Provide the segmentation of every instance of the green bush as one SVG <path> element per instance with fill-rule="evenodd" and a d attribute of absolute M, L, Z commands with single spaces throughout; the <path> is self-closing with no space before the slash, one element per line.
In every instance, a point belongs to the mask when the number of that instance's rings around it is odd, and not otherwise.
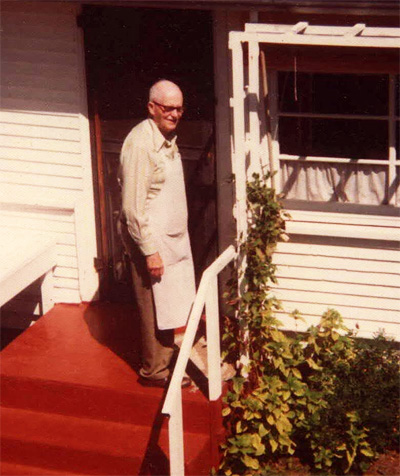
<path fill-rule="evenodd" d="M 244 276 L 235 276 L 231 283 L 231 290 L 228 297 L 234 311 L 227 319 L 223 342 L 225 360 L 237 364 L 238 373 L 226 395 L 223 413 L 227 436 L 226 441 L 222 447 L 223 457 L 218 473 L 228 475 L 247 475 L 266 474 L 269 463 L 279 458 L 294 455 L 308 463 L 314 471 L 329 474 L 363 473 L 378 452 L 398 446 L 399 412 L 399 360 L 392 343 L 380 335 L 372 342 L 360 340 L 346 330 L 338 311 L 328 310 L 322 317 L 319 325 L 310 327 L 306 333 L 289 336 L 280 331 L 280 323 L 274 315 L 281 305 L 270 292 L 269 283 L 275 281 L 275 268 L 272 262 L 272 255 L 278 241 L 284 237 L 284 219 L 279 199 L 267 184 L 268 176 L 261 179 L 255 174 L 254 181 L 248 184 L 248 205 L 251 212 L 248 236 L 240 251 L 247 256 L 247 266 Z M 238 278 L 241 284 L 240 298 L 237 291 Z M 302 319 L 297 310 L 292 316 L 296 319 Z"/>
<path fill-rule="evenodd" d="M 370 429 L 368 439 L 374 451 L 381 453 L 387 449 L 399 449 L 399 427 L 400 423 L 399 416 L 400 401 L 399 382 L 399 354 L 393 342 L 387 339 L 381 334 L 371 341 L 358 339 L 354 339 L 354 351 L 355 355 L 351 367 L 339 375 L 340 386 L 338 390 L 340 399 L 345 403 L 349 401 L 358 403 L 357 410 L 363 425 Z"/>

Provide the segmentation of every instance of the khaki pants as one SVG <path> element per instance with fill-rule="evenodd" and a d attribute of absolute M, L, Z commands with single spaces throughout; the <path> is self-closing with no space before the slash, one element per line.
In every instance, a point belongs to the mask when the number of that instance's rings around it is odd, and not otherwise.
<path fill-rule="evenodd" d="M 140 376 L 151 379 L 161 379 L 169 375 L 169 366 L 173 355 L 174 335 L 174 329 L 160 331 L 157 327 L 155 309 L 151 284 L 150 277 L 148 273 L 145 258 L 137 247 L 130 244 L 129 253 L 131 265 L 132 283 L 133 289 L 140 315 L 142 352 L 142 367 L 140 370 Z"/>

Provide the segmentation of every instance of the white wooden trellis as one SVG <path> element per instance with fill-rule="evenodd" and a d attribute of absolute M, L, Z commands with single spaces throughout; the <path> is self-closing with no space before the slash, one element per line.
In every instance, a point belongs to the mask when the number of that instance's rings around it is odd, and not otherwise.
<path fill-rule="evenodd" d="M 259 105 L 259 93 L 260 89 L 259 64 L 260 44 L 289 45 L 302 45 L 369 48 L 400 48 L 400 28 L 387 28 L 369 27 L 360 23 L 350 27 L 330 26 L 312 26 L 305 22 L 300 22 L 294 25 L 266 24 L 252 23 L 246 24 L 244 32 L 231 32 L 229 36 L 229 46 L 232 52 L 233 90 L 233 96 L 231 100 L 231 106 L 233 110 L 233 139 L 232 169 L 235 175 L 236 196 L 235 215 L 237 222 L 237 239 L 240 244 L 246 239 L 247 231 L 246 182 L 250 177 L 255 164 L 261 163 L 261 170 L 267 165 L 262 162 L 260 142 L 260 117 L 257 113 Z M 396 168 L 400 163 L 399 157 L 396 161 L 395 138 L 395 121 L 392 119 L 389 134 L 389 158 L 388 177 L 390 185 L 395 180 Z M 248 44 L 248 68 L 246 72 L 243 64 L 244 44 Z M 271 162 L 275 164 L 275 170 L 279 171 L 279 157 L 272 157 Z M 389 116 L 393 119 L 395 115 L 394 104 L 390 104 Z M 242 267 L 242 276 L 246 265 L 244 256 L 238 259 Z M 312 158 L 317 160 L 334 162 L 336 158 Z M 393 94 L 394 88 L 393 75 L 390 80 L 390 87 Z M 276 186 L 279 191 L 279 173 L 276 177 Z M 367 160 L 362 163 L 372 163 L 376 161 Z M 252 168 L 248 168 L 248 163 L 252 163 Z M 343 158 L 336 161 L 343 162 Z"/>

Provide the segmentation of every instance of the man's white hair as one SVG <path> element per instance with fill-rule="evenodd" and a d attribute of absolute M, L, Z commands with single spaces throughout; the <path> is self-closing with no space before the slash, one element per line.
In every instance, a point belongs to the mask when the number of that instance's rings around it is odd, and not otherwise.
<path fill-rule="evenodd" d="M 166 89 L 171 89 L 181 91 L 178 85 L 170 81 L 165 79 L 161 79 L 152 85 L 149 91 L 149 102 L 156 101 L 160 102 Z"/>

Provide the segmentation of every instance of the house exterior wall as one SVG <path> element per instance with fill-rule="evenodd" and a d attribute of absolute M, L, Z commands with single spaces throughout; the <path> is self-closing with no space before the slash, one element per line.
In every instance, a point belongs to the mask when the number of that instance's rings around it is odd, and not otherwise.
<path fill-rule="evenodd" d="M 56 302 L 76 302 L 92 300 L 96 295 L 98 283 L 93 261 L 96 254 L 96 245 L 89 129 L 86 100 L 83 43 L 80 31 L 76 23 L 77 7 L 73 4 L 29 2 L 2 2 L 1 104 L 0 189 L 0 219 L 2 228 L 18 228 L 22 233 L 41 232 L 55 236 L 57 240 L 58 265 L 55 270 Z"/>
<path fill-rule="evenodd" d="M 282 302 L 283 310 L 279 316 L 285 327 L 291 330 L 305 330 L 312 324 L 318 324 L 320 316 L 328 309 L 335 309 L 340 312 L 348 328 L 352 329 L 361 337 L 370 337 L 382 331 L 388 336 L 399 339 L 399 287 L 400 255 L 398 249 L 377 249 L 366 245 L 352 246 L 351 241 L 347 247 L 343 241 L 337 245 L 321 241 L 316 243 L 315 236 L 306 243 L 299 242 L 296 235 L 292 235 L 289 243 L 280 243 L 274 261 L 277 265 L 278 286 L 274 291 Z M 288 314 L 295 310 L 299 310 L 306 322 L 296 321 Z"/>
<path fill-rule="evenodd" d="M 337 309 L 343 317 L 346 325 L 361 337 L 370 337 L 381 331 L 398 340 L 400 336 L 400 254 L 399 246 L 400 230 L 399 208 L 393 204 L 372 206 L 352 204 L 317 203 L 285 200 L 285 207 L 292 217 L 287 222 L 288 241 L 279 244 L 274 260 L 277 265 L 278 284 L 272 287 L 272 292 L 281 300 L 283 308 L 279 316 L 285 328 L 291 330 L 305 330 L 312 324 L 317 324 L 321 315 L 329 308 Z M 265 13 L 258 15 L 258 22 L 262 18 L 271 23 L 283 23 L 294 24 L 300 21 L 309 21 L 313 24 L 326 25 L 350 25 L 357 22 L 375 26 L 396 26 L 396 20 L 392 18 L 360 17 L 346 18 L 338 16 L 306 15 L 285 19 L 284 15 L 277 16 Z M 270 163 L 266 143 L 261 140 L 261 151 L 259 152 L 251 132 L 246 131 L 244 147 L 249 146 L 248 177 L 260 168 L 260 159 L 268 169 Z M 277 156 L 279 152 L 279 138 L 273 133 L 272 151 L 277 169 Z M 245 70 L 258 62 L 245 53 L 243 62 Z M 295 310 L 299 310 L 306 322 L 296 321 L 289 314 Z M 273 132 L 277 121 L 274 103 L 271 108 Z M 243 128 L 252 121 L 249 113 L 249 119 L 243 116 Z M 386 69 L 383 58 L 379 65 L 381 74 Z M 250 81 L 244 72 L 244 91 Z M 388 72 L 393 72 L 393 64 L 386 64 Z M 276 90 L 269 91 L 273 102 Z M 363 62 L 368 62 L 368 54 L 364 53 Z M 365 67 L 369 74 L 375 70 Z M 240 99 L 232 104 L 243 104 Z M 321 58 L 325 56 L 321 48 Z"/>
<path fill-rule="evenodd" d="M 93 299 L 97 290 L 97 277 L 93 264 L 96 248 L 93 195 L 82 37 L 76 24 L 77 6 L 68 3 L 2 2 L 3 37 L 2 54 L 2 95 L 0 165 L 0 209 L 1 226 L 46 232 L 56 236 L 58 243 L 58 265 L 56 270 L 57 302 L 76 302 Z M 290 209 L 293 219 L 288 222 L 289 243 L 280 243 L 276 256 L 279 283 L 275 291 L 283 304 L 282 320 L 286 329 L 301 330 L 316 322 L 327 308 L 334 308 L 341 312 L 348 326 L 357 329 L 360 336 L 370 336 L 383 328 L 388 335 L 399 336 L 400 262 L 398 216 L 385 216 L 387 209 L 375 207 L 375 212 L 366 215 L 361 211 L 343 214 L 326 210 Z M 230 160 L 233 127 L 230 104 L 232 73 L 228 45 L 228 33 L 232 30 L 243 30 L 245 22 L 257 18 L 256 12 L 218 9 L 214 13 L 216 114 L 219 235 L 220 252 L 234 239 L 232 207 L 234 201 Z M 312 23 L 341 24 L 344 17 L 323 17 L 313 14 Z M 293 309 L 299 309 L 308 323 L 295 322 L 288 316 Z M 262 20 L 284 22 L 285 18 L 263 12 Z M 375 25 L 382 21 L 385 26 L 393 26 L 395 19 L 383 17 L 373 19 Z M 304 14 L 300 17 L 291 16 L 290 22 L 310 20 Z M 355 17 L 350 20 L 368 23 L 368 18 Z"/>

